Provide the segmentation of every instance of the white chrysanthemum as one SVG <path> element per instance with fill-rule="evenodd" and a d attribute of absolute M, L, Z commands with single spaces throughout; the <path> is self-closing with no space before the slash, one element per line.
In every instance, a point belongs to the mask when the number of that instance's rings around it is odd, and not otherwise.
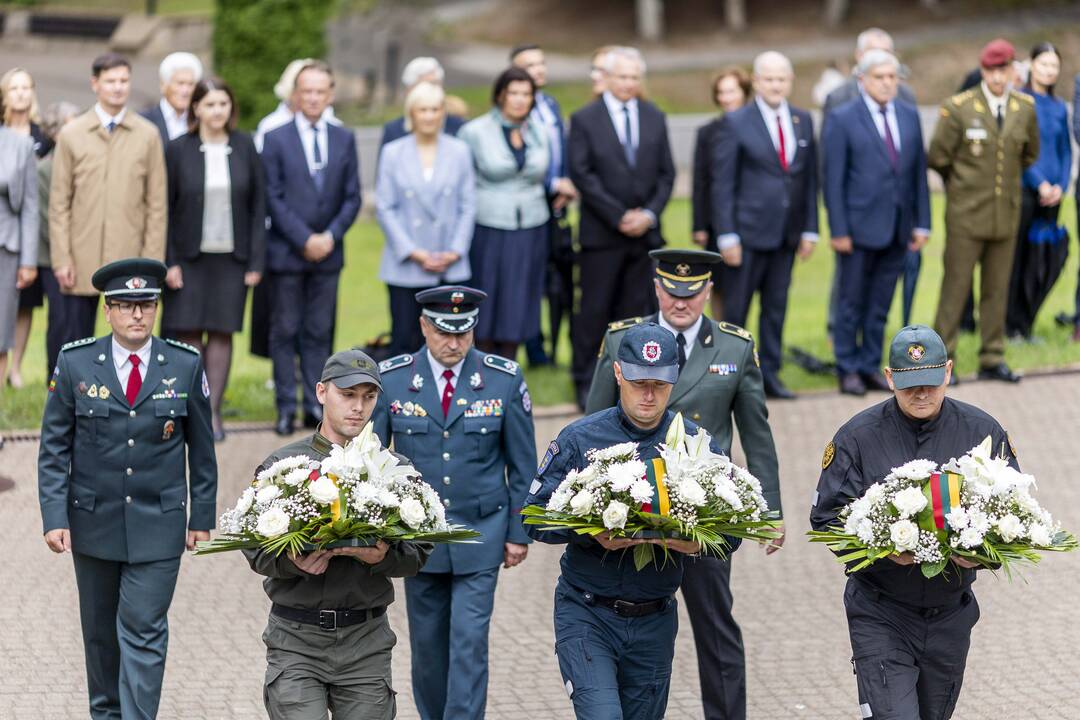
<path fill-rule="evenodd" d="M 981 535 L 985 534 L 990 530 L 991 524 L 990 519 L 984 511 L 973 509 L 968 510 L 968 526 L 973 529 Z"/>
<path fill-rule="evenodd" d="M 850 506 L 849 517 L 859 519 L 868 515 L 872 508 L 872 504 L 869 498 L 863 496 L 852 502 Z"/>
<path fill-rule="evenodd" d="M 339 499 L 339 489 L 329 477 L 323 475 L 318 478 L 309 484 L 307 490 L 313 500 L 322 505 L 328 505 Z"/>
<path fill-rule="evenodd" d="M 288 531 L 290 519 L 284 510 L 278 507 L 272 507 L 261 514 L 258 519 L 255 530 L 259 534 L 267 538 L 271 538 L 279 536 Z"/>
<path fill-rule="evenodd" d="M 352 492 L 353 502 L 358 505 L 362 505 L 377 500 L 380 489 L 377 485 L 369 481 L 361 481 L 353 484 Z"/>
<path fill-rule="evenodd" d="M 631 462 L 616 463 L 608 467 L 607 472 L 611 489 L 615 492 L 626 492 L 635 481 L 642 478 L 645 474 L 645 465 L 640 461 L 629 461 Z"/>
<path fill-rule="evenodd" d="M 1010 513 L 997 520 L 996 527 L 998 533 L 1004 542 L 1008 543 L 1025 535 L 1025 529 L 1023 524 L 1017 516 Z"/>
<path fill-rule="evenodd" d="M 256 491 L 256 501 L 261 504 L 266 504 L 279 497 L 282 492 L 278 486 L 274 485 L 268 485 Z"/>
<path fill-rule="evenodd" d="M 1047 547 L 1051 545 L 1053 541 L 1053 536 L 1049 528 L 1045 525 L 1041 523 L 1033 523 L 1029 530 L 1029 536 L 1032 544 L 1042 547 Z"/>
<path fill-rule="evenodd" d="M 257 474 L 257 479 L 264 485 L 270 482 L 275 478 L 285 474 L 291 470 L 298 468 L 308 468 L 312 462 L 311 458 L 305 455 L 285 457 L 271 464 L 267 469 Z"/>
<path fill-rule="evenodd" d="M 296 468 L 287 472 L 283 475 L 282 480 L 285 484 L 294 487 L 302 484 L 310 476 L 311 472 L 308 468 L 304 467 L 302 468 Z"/>
<path fill-rule="evenodd" d="M 629 490 L 631 497 L 640 504 L 650 503 L 653 498 L 653 487 L 647 480 L 641 479 L 632 484 Z"/>
<path fill-rule="evenodd" d="M 606 528 L 611 529 L 621 528 L 625 527 L 629 509 L 627 505 L 617 500 L 612 500 L 602 514 L 602 519 Z"/>
<path fill-rule="evenodd" d="M 568 506 L 569 502 L 573 495 L 573 490 L 564 486 L 560 486 L 556 491 L 552 493 L 546 506 L 546 509 L 556 512 L 564 512 Z"/>
<path fill-rule="evenodd" d="M 703 506 L 707 501 L 707 495 L 703 487 L 697 481 L 687 478 L 683 478 L 676 486 L 677 493 L 682 500 L 691 505 L 696 506 Z"/>
<path fill-rule="evenodd" d="M 376 500 L 382 506 L 390 508 L 398 507 L 401 501 L 401 499 L 392 491 L 387 488 L 382 487 L 378 489 L 378 494 Z"/>
<path fill-rule="evenodd" d="M 893 496 L 892 503 L 899 512 L 902 518 L 908 518 L 920 512 L 927 505 L 927 499 L 920 488 L 912 487 L 908 487 L 898 492 Z"/>
<path fill-rule="evenodd" d="M 571 511 L 575 514 L 580 516 L 587 515 L 591 512 L 594 502 L 594 497 L 590 492 L 583 490 L 574 495 L 570 502 Z"/>
<path fill-rule="evenodd" d="M 937 466 L 934 462 L 923 459 L 916 459 L 892 469 L 891 474 L 896 477 L 907 480 L 923 480 L 929 478 L 930 475 L 937 470 Z"/>
<path fill-rule="evenodd" d="M 909 520 L 900 520 L 893 523 L 890 527 L 890 539 L 898 551 L 913 551 L 918 546 L 919 538 L 919 531 L 917 526 Z"/>
<path fill-rule="evenodd" d="M 737 512 L 744 510 L 744 505 L 739 495 L 737 487 L 730 479 L 725 476 L 720 476 L 713 482 L 713 490 L 714 494 L 730 506 Z"/>
<path fill-rule="evenodd" d="M 875 504 L 879 502 L 884 498 L 885 492 L 884 486 L 880 483 L 873 483 L 866 491 L 863 496 L 871 504 Z"/>
<path fill-rule="evenodd" d="M 855 528 L 855 534 L 863 544 L 870 544 L 874 538 L 874 526 L 872 521 L 867 518 L 862 518 L 857 524 Z"/>
<path fill-rule="evenodd" d="M 402 520 L 405 524 L 414 529 L 419 529 L 427 518 L 427 514 L 425 508 L 419 500 L 410 497 L 401 501 L 399 511 Z"/>
<path fill-rule="evenodd" d="M 238 500 L 234 510 L 237 516 L 243 515 L 249 511 L 253 504 L 256 496 L 256 489 L 248 486 L 242 493 Z"/>
<path fill-rule="evenodd" d="M 627 442 L 614 445 L 607 448 L 599 449 L 590 452 L 594 461 L 603 462 L 622 460 L 629 459 L 636 454 L 637 444 L 633 442 Z"/>
<path fill-rule="evenodd" d="M 970 518 L 967 510 L 962 507 L 958 507 L 951 510 L 945 517 L 948 524 L 951 529 L 957 531 L 961 531 L 969 526 Z"/>
<path fill-rule="evenodd" d="M 961 532 L 958 539 L 959 545 L 966 549 L 971 549 L 976 548 L 982 545 L 984 537 L 982 532 L 973 527 L 968 527 Z"/>

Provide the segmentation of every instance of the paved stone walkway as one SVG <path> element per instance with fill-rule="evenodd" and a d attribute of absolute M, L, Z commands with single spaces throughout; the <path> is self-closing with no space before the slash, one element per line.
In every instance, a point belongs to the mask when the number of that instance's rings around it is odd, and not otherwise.
<path fill-rule="evenodd" d="M 778 441 L 790 540 L 785 551 L 768 558 L 755 546 L 738 552 L 733 581 L 748 654 L 750 718 L 836 720 L 858 717 L 841 597 L 844 576 L 827 551 L 801 541 L 822 449 L 839 423 L 871 402 L 825 394 L 772 406 L 772 422 Z M 36 444 L 10 442 L 0 453 L 0 474 L 14 478 L 15 489 L 0 494 L 0 541 L 8 558 L 0 575 L 0 719 L 50 719 L 87 717 L 84 672 L 71 558 L 52 555 L 41 540 L 35 481 Z M 1039 570 L 1026 571 L 1026 583 L 984 574 L 976 585 L 983 617 L 975 631 L 964 691 L 955 717 L 965 720 L 1065 720 L 1080 717 L 1075 599 L 1080 589 L 1080 557 L 1050 557 Z M 260 699 L 264 652 L 259 638 L 269 606 L 257 578 L 239 555 L 184 559 L 172 612 L 170 651 L 160 718 L 168 720 L 245 720 L 265 717 Z M 492 629 L 488 718 L 571 718 L 553 654 L 551 600 L 560 549 L 534 545 L 526 564 L 501 578 Z M 1040 479 L 1040 497 L 1068 527 L 1080 531 L 1080 484 L 1076 480 L 1075 428 L 1080 428 L 1080 375 L 1028 379 L 1017 387 L 972 382 L 958 387 L 955 397 L 979 404 L 1000 419 L 1013 436 L 1023 466 Z M 220 505 L 231 504 L 257 462 L 278 442 L 270 433 L 234 434 L 220 448 Z M 678 641 L 668 719 L 700 719 L 696 665 L 689 624 L 684 615 Z M 400 640 L 393 667 L 401 718 L 416 718 L 410 695 L 408 642 L 403 599 L 392 606 L 391 620 Z M 566 420 L 545 420 L 538 429 L 538 443 L 542 448 Z"/>

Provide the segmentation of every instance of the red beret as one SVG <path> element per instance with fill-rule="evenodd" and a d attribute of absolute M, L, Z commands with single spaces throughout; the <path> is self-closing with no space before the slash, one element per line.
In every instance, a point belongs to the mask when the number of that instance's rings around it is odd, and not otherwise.
<path fill-rule="evenodd" d="M 991 68 L 1003 66 L 1012 62 L 1015 58 L 1015 50 L 1012 44 L 1003 38 L 999 38 L 989 42 L 982 50 L 980 54 L 980 64 L 982 67 Z"/>

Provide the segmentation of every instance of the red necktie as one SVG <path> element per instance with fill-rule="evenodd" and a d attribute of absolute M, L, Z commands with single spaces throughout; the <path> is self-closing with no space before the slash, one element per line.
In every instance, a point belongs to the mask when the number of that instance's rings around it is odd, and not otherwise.
<path fill-rule="evenodd" d="M 782 120 L 780 114 L 777 112 L 778 138 L 778 157 L 782 170 L 786 172 L 788 169 L 788 163 L 786 155 L 786 150 L 785 139 Z"/>
<path fill-rule="evenodd" d="M 132 369 L 127 382 L 126 391 L 126 396 L 129 406 L 133 406 L 142 385 L 142 379 L 139 370 L 140 358 L 135 354 L 131 354 L 129 358 L 132 365 Z"/>
<path fill-rule="evenodd" d="M 451 403 L 451 399 L 453 395 L 454 389 L 452 382 L 454 375 L 453 371 L 451 369 L 447 369 L 441 374 L 446 380 L 446 384 L 442 396 L 441 401 L 444 418 L 447 416 Z"/>

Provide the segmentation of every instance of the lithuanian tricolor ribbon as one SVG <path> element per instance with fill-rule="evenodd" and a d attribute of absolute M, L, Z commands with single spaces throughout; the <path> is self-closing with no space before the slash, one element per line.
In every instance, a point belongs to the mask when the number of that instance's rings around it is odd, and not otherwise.
<path fill-rule="evenodd" d="M 937 530 L 945 530 L 947 526 L 946 517 L 952 508 L 960 506 L 960 489 L 962 476 L 956 473 L 948 472 L 936 472 L 931 474 L 929 484 L 934 523 Z"/>
<path fill-rule="evenodd" d="M 653 506 L 658 508 L 657 514 L 667 516 L 670 512 L 670 502 L 665 482 L 666 474 L 666 465 L 661 457 L 646 461 L 646 474 L 645 478 L 653 488 L 656 503 L 644 503 L 641 509 L 645 512 L 653 512 Z"/>

